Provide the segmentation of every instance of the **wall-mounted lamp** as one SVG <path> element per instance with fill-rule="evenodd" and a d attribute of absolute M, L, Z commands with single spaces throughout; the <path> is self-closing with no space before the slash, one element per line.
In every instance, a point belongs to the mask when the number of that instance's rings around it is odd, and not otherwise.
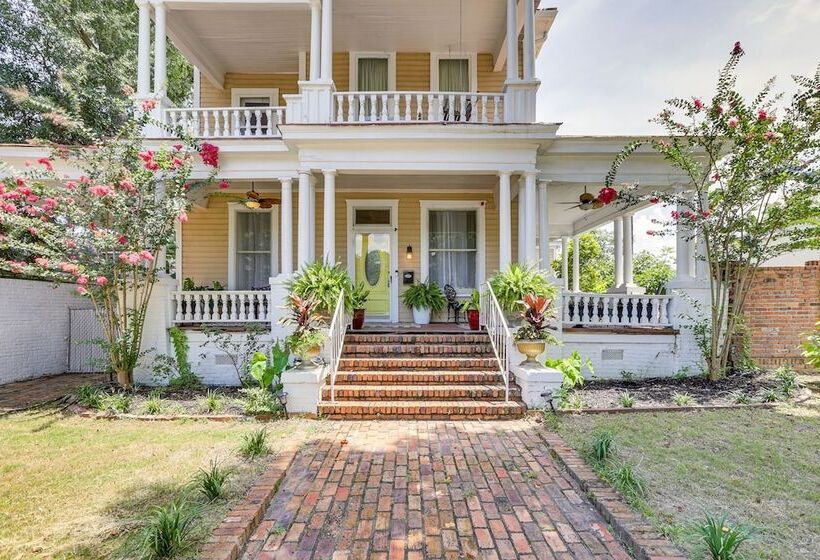
<path fill-rule="evenodd" d="M 412 245 L 408 245 L 406 249 L 406 258 L 408 261 L 412 260 L 413 256 L 413 250 Z"/>

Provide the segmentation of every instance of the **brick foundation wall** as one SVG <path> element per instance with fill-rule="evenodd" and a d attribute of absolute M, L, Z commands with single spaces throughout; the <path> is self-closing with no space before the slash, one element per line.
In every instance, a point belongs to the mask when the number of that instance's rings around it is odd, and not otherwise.
<path fill-rule="evenodd" d="M 811 330 L 820 318 L 820 261 L 808 261 L 805 266 L 779 267 L 762 268 L 758 270 L 744 308 L 747 324 L 751 331 L 751 357 L 763 368 L 774 368 L 784 365 L 790 365 L 798 369 L 805 369 L 799 345 L 803 334 Z"/>

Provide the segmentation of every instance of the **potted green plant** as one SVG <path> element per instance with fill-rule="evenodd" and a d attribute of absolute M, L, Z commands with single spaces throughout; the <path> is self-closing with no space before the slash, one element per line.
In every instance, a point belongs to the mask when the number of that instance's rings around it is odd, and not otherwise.
<path fill-rule="evenodd" d="M 315 301 L 315 311 L 326 318 L 331 317 L 335 310 L 340 294 L 344 289 L 346 311 L 351 312 L 350 297 L 353 287 L 348 271 L 339 264 L 331 264 L 317 261 L 303 267 L 294 278 L 287 282 L 286 286 L 290 293 L 297 295 L 302 298 L 309 298 Z"/>
<path fill-rule="evenodd" d="M 480 330 L 480 310 L 481 304 L 479 291 L 474 289 L 470 298 L 462 303 L 462 308 L 466 315 L 467 316 L 470 329 L 475 331 Z"/>
<path fill-rule="evenodd" d="M 414 323 L 421 325 L 425 325 L 430 323 L 431 313 L 441 311 L 447 303 L 440 287 L 434 282 L 426 282 L 414 284 L 407 289 L 402 295 L 402 302 L 411 309 L 413 313 Z"/>
<path fill-rule="evenodd" d="M 535 358 L 544 351 L 547 343 L 555 344 L 558 340 L 548 331 L 548 323 L 551 300 L 534 294 L 527 294 L 522 301 L 525 309 L 522 315 L 524 320 L 523 324 L 516 329 L 513 337 L 519 352 L 525 355 L 526 359 L 523 363 L 535 363 Z"/>
<path fill-rule="evenodd" d="M 312 297 L 303 298 L 296 294 L 291 294 L 289 303 L 290 315 L 283 318 L 282 323 L 295 326 L 294 332 L 286 339 L 286 343 L 291 352 L 296 355 L 304 362 L 308 362 L 319 355 L 322 345 L 325 339 L 325 334 L 319 329 L 323 325 L 321 316 L 317 310 L 319 303 Z"/>
<path fill-rule="evenodd" d="M 557 294 L 556 287 L 548 281 L 544 273 L 534 266 L 513 263 L 507 269 L 497 272 L 490 280 L 490 284 L 502 310 L 506 314 L 508 319 L 518 318 L 522 311 L 523 301 L 526 295 L 530 294 L 554 300 Z"/>
<path fill-rule="evenodd" d="M 362 282 L 353 288 L 348 299 L 353 312 L 352 319 L 352 329 L 357 330 L 362 329 L 365 321 L 365 305 L 369 295 L 370 291 Z"/>

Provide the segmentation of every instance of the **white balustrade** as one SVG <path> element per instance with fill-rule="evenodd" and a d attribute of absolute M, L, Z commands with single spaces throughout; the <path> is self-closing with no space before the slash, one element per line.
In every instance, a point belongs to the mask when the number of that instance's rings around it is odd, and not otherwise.
<path fill-rule="evenodd" d="M 503 105 L 504 95 L 500 93 L 457 93 L 435 92 L 339 92 L 334 94 L 334 120 L 338 123 L 398 122 L 448 122 L 489 124 L 503 122 Z"/>
<path fill-rule="evenodd" d="M 282 137 L 277 125 L 285 123 L 285 107 L 223 107 L 222 108 L 168 109 L 164 112 L 166 126 L 171 128 L 170 135 L 175 137 L 177 128 L 194 138 L 243 138 L 247 137 L 274 138 Z"/>
<path fill-rule="evenodd" d="M 509 377 L 511 348 L 514 341 L 505 316 L 494 293 L 490 284 L 486 283 L 481 293 L 480 300 L 480 311 L 479 316 L 482 324 L 487 330 L 499 367 L 499 372 L 503 377 L 505 385 L 505 400 L 509 402 L 509 387 L 510 381 Z"/>
<path fill-rule="evenodd" d="M 272 310 L 269 291 L 177 291 L 171 293 L 171 315 L 173 323 L 267 323 L 271 322 Z"/>
<path fill-rule="evenodd" d="M 562 313 L 563 322 L 567 326 L 577 325 L 600 326 L 654 326 L 667 327 L 673 324 L 670 314 L 670 305 L 674 296 L 664 295 L 600 294 L 596 293 L 565 292 L 563 296 Z"/>
<path fill-rule="evenodd" d="M 343 289 L 340 293 L 334 313 L 330 324 L 327 344 L 330 346 L 330 384 L 331 402 L 335 402 L 335 384 L 338 367 L 344 344 L 344 340 L 348 325 L 350 324 L 350 317 L 347 313 L 345 307 L 345 294 Z"/>

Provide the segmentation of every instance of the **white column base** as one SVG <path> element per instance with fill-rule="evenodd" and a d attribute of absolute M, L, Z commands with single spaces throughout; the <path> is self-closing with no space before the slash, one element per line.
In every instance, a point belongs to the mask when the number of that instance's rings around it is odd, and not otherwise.
<path fill-rule="evenodd" d="M 504 123 L 532 123 L 536 122 L 536 98 L 537 92 L 540 86 L 540 80 L 535 79 L 533 80 L 525 80 L 507 81 L 504 86 L 504 92 L 505 96 L 504 105 Z"/>
<path fill-rule="evenodd" d="M 633 284 L 628 285 L 622 285 L 624 286 L 610 288 L 606 293 L 621 294 L 634 294 L 638 295 L 647 293 L 644 287 Z"/>
<path fill-rule="evenodd" d="M 282 373 L 281 379 L 284 391 L 288 393 L 287 402 L 287 409 L 289 413 L 306 414 L 316 414 L 320 397 L 321 388 L 326 372 L 326 366 L 303 365 L 297 368 L 290 369 Z"/>
<path fill-rule="evenodd" d="M 281 323 L 281 319 L 288 314 L 287 308 L 289 292 L 285 284 L 293 276 L 290 274 L 281 274 L 277 276 L 270 278 L 270 304 L 271 326 L 271 334 L 274 339 L 283 339 L 290 335 L 293 329 L 290 327 Z"/>
<path fill-rule="evenodd" d="M 563 379 L 563 375 L 558 369 L 550 368 L 538 363 L 528 363 L 526 364 L 517 364 L 511 367 L 512 372 L 515 377 L 516 382 L 521 389 L 522 399 L 529 408 L 540 408 L 547 405 L 547 400 L 540 394 L 549 391 L 553 391 L 559 388 Z"/>
<path fill-rule="evenodd" d="M 283 96 L 286 106 L 286 111 L 285 124 L 297 124 L 306 122 L 306 118 L 304 112 L 304 99 L 302 94 L 287 94 Z"/>
<path fill-rule="evenodd" d="M 334 121 L 334 110 L 333 95 L 336 91 L 334 82 L 332 80 L 326 81 L 319 80 L 315 81 L 298 81 L 300 91 L 303 122 L 310 123 L 329 123 Z"/>

